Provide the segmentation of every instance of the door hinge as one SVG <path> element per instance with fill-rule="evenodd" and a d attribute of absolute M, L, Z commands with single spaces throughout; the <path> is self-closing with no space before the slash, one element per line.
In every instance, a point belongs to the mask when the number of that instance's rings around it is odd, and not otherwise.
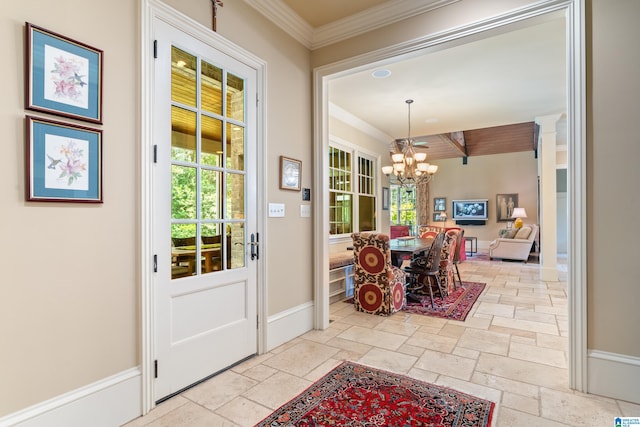
<path fill-rule="evenodd" d="M 153 51 L 154 59 L 157 59 L 158 57 L 158 53 L 157 49 L 158 45 L 157 44 L 157 40 L 154 40 L 153 45 Z"/>
<path fill-rule="evenodd" d="M 153 163 L 157 163 L 157 144 L 153 146 Z"/>
<path fill-rule="evenodd" d="M 256 94 L 256 107 L 258 107 L 259 103 L 259 98 L 257 92 Z"/>
<path fill-rule="evenodd" d="M 154 360 L 154 378 L 158 379 L 158 361 L 156 360 Z"/>
<path fill-rule="evenodd" d="M 155 272 L 159 271 L 158 270 L 157 254 L 154 254 L 153 259 L 153 271 Z"/>

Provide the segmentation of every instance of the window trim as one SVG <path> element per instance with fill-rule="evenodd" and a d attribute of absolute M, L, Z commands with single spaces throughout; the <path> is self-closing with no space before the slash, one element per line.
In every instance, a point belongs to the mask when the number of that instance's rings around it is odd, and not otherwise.
<path fill-rule="evenodd" d="M 351 155 L 351 168 L 352 190 L 349 192 L 352 196 L 353 209 L 352 216 L 352 230 L 356 231 L 359 227 L 359 203 L 358 198 L 361 194 L 359 191 L 359 176 L 358 171 L 359 163 L 358 159 L 362 157 L 373 162 L 374 180 L 374 196 L 376 199 L 375 205 L 376 212 L 381 212 L 382 176 L 380 169 L 380 154 L 336 136 L 330 135 L 329 140 L 329 146 L 340 150 L 349 152 Z M 346 241 L 351 239 L 351 233 L 336 234 L 332 235 L 329 228 L 329 239 L 331 243 L 337 243 L 342 240 Z M 381 226 L 381 220 L 380 215 L 375 215 L 376 224 L 373 231 L 379 231 Z M 327 183 L 327 193 L 332 191 Z M 327 220 L 331 217 L 328 215 Z M 327 166 L 329 169 L 329 162 Z"/>

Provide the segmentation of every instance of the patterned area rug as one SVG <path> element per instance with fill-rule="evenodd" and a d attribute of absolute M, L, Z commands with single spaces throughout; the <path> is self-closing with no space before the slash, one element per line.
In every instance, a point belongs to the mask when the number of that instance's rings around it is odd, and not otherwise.
<path fill-rule="evenodd" d="M 464 321 L 467 315 L 487 284 L 476 282 L 466 282 L 462 281 L 462 286 L 458 285 L 457 289 L 449 294 L 446 298 L 442 298 L 436 294 L 434 297 L 434 308 L 431 307 L 431 299 L 429 295 L 419 295 L 420 302 L 407 301 L 406 305 L 402 311 L 418 314 L 455 320 Z"/>
<path fill-rule="evenodd" d="M 431 307 L 430 295 L 419 295 L 421 302 L 416 302 L 408 301 L 402 310 L 410 313 L 461 321 L 465 320 L 467 315 L 487 284 L 478 282 L 466 282 L 462 281 L 462 287 L 458 286 L 456 290 L 448 295 L 444 300 L 436 294 L 434 298 L 434 308 Z M 353 298 L 349 298 L 343 302 L 353 304 Z"/>
<path fill-rule="evenodd" d="M 295 398 L 278 409 L 255 427 L 278 426 L 390 426 L 474 427 L 490 425 L 494 403 L 467 394 L 400 375 L 348 362 L 343 362 Z"/>

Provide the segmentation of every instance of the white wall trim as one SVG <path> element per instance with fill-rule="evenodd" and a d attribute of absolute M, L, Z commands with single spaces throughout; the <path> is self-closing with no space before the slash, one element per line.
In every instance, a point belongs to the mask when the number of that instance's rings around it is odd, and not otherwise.
<path fill-rule="evenodd" d="M 313 329 L 314 329 L 314 303 L 311 301 L 273 315 L 268 318 L 267 323 L 268 337 L 265 350 L 269 351 Z"/>
<path fill-rule="evenodd" d="M 137 367 L 127 370 L 85 386 L 29 407 L 0 419 L 0 426 L 40 427 L 61 426 L 74 426 L 111 427 L 121 425 L 141 415 L 141 370 Z"/>
<path fill-rule="evenodd" d="M 596 350 L 589 350 L 587 358 L 588 370 L 588 393 L 610 397 L 640 404 L 640 358 Z"/>

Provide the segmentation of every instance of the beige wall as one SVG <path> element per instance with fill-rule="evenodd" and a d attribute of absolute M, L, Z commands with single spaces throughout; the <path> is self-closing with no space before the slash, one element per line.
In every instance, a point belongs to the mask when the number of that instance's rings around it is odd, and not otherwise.
<path fill-rule="evenodd" d="M 640 2 L 633 0 L 588 0 L 587 28 L 591 30 L 588 39 L 588 124 L 587 129 L 588 189 L 587 200 L 589 253 L 587 261 L 588 269 L 588 348 L 640 357 L 640 311 L 637 306 L 640 299 L 639 273 L 635 266 L 637 259 L 637 234 L 633 232 L 636 213 L 640 212 L 640 168 L 637 163 L 640 158 L 640 49 L 631 47 L 640 37 L 640 28 L 636 22 L 640 12 Z"/>
<path fill-rule="evenodd" d="M 0 70 L 0 79 L 5 83 L 0 104 L 0 126 L 3 138 L 3 165 L 0 170 L 0 198 L 2 205 L 0 216 L 2 295 L 0 299 L 0 416 L 50 398 L 138 365 L 140 341 L 138 267 L 139 236 L 137 224 L 138 188 L 139 177 L 137 159 L 138 56 L 136 46 L 138 22 L 136 2 L 128 0 L 99 1 L 59 0 L 53 8 L 49 0 L 30 0 L 21 2 L 3 2 L 0 18 L 0 45 L 6 59 Z M 24 25 L 26 21 L 104 50 L 104 94 L 103 105 L 104 125 L 95 127 L 103 130 L 103 176 L 104 204 L 35 203 L 25 202 L 24 165 L 24 115 Z"/>
<path fill-rule="evenodd" d="M 448 215 L 447 226 L 455 226 L 455 221 L 451 219 L 452 213 L 452 199 L 488 199 L 488 211 L 489 219 L 484 226 L 475 226 L 467 225 L 463 226 L 467 235 L 477 237 L 479 241 L 486 243 L 496 238 L 499 230 L 506 227 L 506 222 L 496 222 L 496 194 L 509 193 L 518 193 L 518 206 L 525 208 L 528 215 L 525 223 L 539 223 L 537 216 L 537 163 L 533 151 L 516 153 L 470 157 L 467 164 L 463 166 L 461 158 L 434 161 L 440 168 L 429 185 L 430 189 L 430 204 L 434 197 L 446 197 L 446 211 Z"/>

